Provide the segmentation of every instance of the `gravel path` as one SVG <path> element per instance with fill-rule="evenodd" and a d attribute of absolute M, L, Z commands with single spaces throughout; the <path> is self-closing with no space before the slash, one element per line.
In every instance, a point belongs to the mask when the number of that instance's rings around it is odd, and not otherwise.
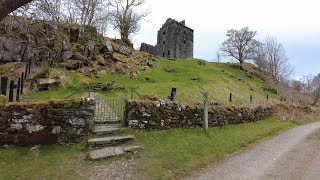
<path fill-rule="evenodd" d="M 258 144 L 254 147 L 252 149 L 231 157 L 223 162 L 216 164 L 206 170 L 186 179 L 199 179 L 208 180 L 215 179 L 219 180 L 248 179 L 276 179 L 305 180 L 303 179 L 313 180 L 320 179 L 320 122 L 313 123 L 297 127 L 271 139 Z"/>

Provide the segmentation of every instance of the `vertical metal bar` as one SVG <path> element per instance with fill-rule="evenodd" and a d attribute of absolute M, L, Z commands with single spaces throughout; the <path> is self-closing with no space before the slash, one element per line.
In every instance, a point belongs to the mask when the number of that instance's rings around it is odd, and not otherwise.
<path fill-rule="evenodd" d="M 7 92 L 8 78 L 6 77 L 1 77 L 1 93 L 0 94 L 6 96 L 7 96 Z"/>
<path fill-rule="evenodd" d="M 16 101 L 19 102 L 20 94 L 20 90 L 21 86 L 20 88 L 21 84 L 21 78 L 19 78 L 18 81 L 17 88 Z"/>
<path fill-rule="evenodd" d="M 21 77 L 21 81 L 20 92 L 21 96 L 23 94 L 24 82 L 24 73 L 22 72 Z"/>
<path fill-rule="evenodd" d="M 12 79 L 10 82 L 9 98 L 9 102 L 13 102 L 14 98 L 14 82 Z"/>

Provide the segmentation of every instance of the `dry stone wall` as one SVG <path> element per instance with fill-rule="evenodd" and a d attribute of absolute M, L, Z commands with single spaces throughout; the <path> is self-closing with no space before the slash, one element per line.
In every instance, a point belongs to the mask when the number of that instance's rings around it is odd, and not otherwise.
<path fill-rule="evenodd" d="M 74 100 L 58 102 L 40 103 L 13 103 L 0 106 L 0 145 L 8 144 L 17 145 L 51 144 L 65 144 L 78 142 L 81 138 L 89 134 L 93 125 L 94 101 L 90 99 L 82 99 L 80 100 Z"/>
<path fill-rule="evenodd" d="M 159 130 L 171 128 L 178 128 L 203 127 L 203 105 L 185 105 L 159 100 L 154 102 L 128 101 L 126 107 L 127 111 L 126 114 L 127 116 L 126 121 L 130 128 L 136 130 Z M 273 106 L 242 107 L 228 106 L 210 106 L 208 116 L 209 126 L 220 126 L 230 124 L 235 124 L 256 121 L 272 116 L 278 112 L 284 110 L 297 110 L 306 113 L 312 112 L 309 107 L 299 107 L 280 105 L 275 105 Z"/>

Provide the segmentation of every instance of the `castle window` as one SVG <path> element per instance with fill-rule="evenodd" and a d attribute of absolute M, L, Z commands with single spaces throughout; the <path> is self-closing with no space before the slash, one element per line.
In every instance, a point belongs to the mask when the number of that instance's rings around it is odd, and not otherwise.
<path fill-rule="evenodd" d="M 186 31 L 184 31 L 183 34 L 186 34 Z"/>
<path fill-rule="evenodd" d="M 168 56 L 170 56 L 170 49 L 168 52 Z"/>
<path fill-rule="evenodd" d="M 165 44 L 165 41 L 163 41 L 163 44 Z"/>
<path fill-rule="evenodd" d="M 186 40 L 184 40 L 184 44 L 186 44 Z"/>
<path fill-rule="evenodd" d="M 165 57 L 165 52 L 163 52 L 163 57 Z"/>
<path fill-rule="evenodd" d="M 166 34 L 164 30 L 163 35 L 165 35 Z"/>

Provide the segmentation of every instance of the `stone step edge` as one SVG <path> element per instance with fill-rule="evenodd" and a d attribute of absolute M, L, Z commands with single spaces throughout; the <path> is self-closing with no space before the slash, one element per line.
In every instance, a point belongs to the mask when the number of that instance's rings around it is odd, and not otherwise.
<path fill-rule="evenodd" d="M 127 147 L 123 147 L 125 148 L 119 147 L 108 147 L 96 150 L 89 152 L 88 157 L 90 160 L 94 160 L 105 159 L 110 157 L 119 156 L 125 153 L 126 152 L 137 152 L 140 148 L 141 150 L 141 146 L 129 146 Z"/>

